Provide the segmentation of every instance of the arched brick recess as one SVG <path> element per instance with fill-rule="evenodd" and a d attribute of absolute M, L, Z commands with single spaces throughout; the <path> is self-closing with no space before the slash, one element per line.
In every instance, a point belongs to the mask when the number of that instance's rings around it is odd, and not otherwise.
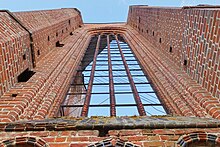
<path fill-rule="evenodd" d="M 101 146 L 106 147 L 104 146 L 109 147 L 128 147 L 126 146 L 133 147 L 141 147 L 138 145 L 136 145 L 130 142 L 125 141 L 120 139 L 109 138 L 107 139 L 106 139 L 97 143 L 89 145 L 88 147 L 97 147 Z"/>
<path fill-rule="evenodd" d="M 2 141 L 0 144 L 0 147 L 24 147 L 22 146 L 29 147 L 49 147 L 49 145 L 43 140 L 37 137 L 18 137 L 11 139 Z"/>
<path fill-rule="evenodd" d="M 180 138 L 177 143 L 179 147 L 191 147 L 202 146 L 200 145 L 209 147 L 216 146 L 220 146 L 220 139 L 217 135 L 213 134 L 203 133 L 190 133 L 192 134 L 185 135 Z"/>

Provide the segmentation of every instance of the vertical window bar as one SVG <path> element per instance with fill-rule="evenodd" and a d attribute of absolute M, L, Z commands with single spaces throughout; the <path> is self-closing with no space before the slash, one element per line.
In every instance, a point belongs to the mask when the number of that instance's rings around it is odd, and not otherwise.
<path fill-rule="evenodd" d="M 84 104 L 82 110 L 81 116 L 85 117 L 88 116 L 88 111 L 90 103 L 91 97 L 92 88 L 94 80 L 95 69 L 96 67 L 96 62 L 99 49 L 100 44 L 100 40 L 101 36 L 99 34 L 98 39 L 96 46 L 96 49 L 94 55 L 92 67 L 90 75 L 89 83 L 88 86 L 85 99 Z"/>
<path fill-rule="evenodd" d="M 116 107 L 115 109 L 116 102 L 115 97 L 114 84 L 113 77 L 112 66 L 111 59 L 110 46 L 109 35 L 107 35 L 108 52 L 108 62 L 109 78 L 109 85 L 110 99 L 110 103 L 111 107 L 110 108 L 110 112 L 111 116 L 116 116 Z"/>
<path fill-rule="evenodd" d="M 119 43 L 117 35 L 115 35 L 116 40 L 118 45 L 119 51 L 124 65 L 128 78 L 128 79 L 130 83 L 131 88 L 133 93 L 134 98 L 137 105 L 138 113 L 139 111 L 140 116 L 145 116 L 146 114 L 145 110 L 144 109 L 143 105 L 141 101 L 141 99 L 139 95 L 136 87 L 131 74 L 125 58 L 123 54 L 122 50 L 120 46 L 120 43 Z"/>

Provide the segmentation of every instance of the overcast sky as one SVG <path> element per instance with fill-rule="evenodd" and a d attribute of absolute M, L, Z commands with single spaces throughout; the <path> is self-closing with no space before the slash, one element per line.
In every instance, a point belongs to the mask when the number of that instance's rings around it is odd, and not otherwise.
<path fill-rule="evenodd" d="M 0 9 L 7 9 L 11 11 L 15 11 L 38 10 L 45 9 L 64 8 L 68 7 L 72 8 L 75 7 L 79 9 L 82 13 L 84 22 L 90 23 L 95 22 L 122 22 L 127 20 L 127 16 L 129 5 L 140 5 L 163 6 L 176 6 L 180 7 L 181 6 L 188 5 L 209 4 L 220 5 L 220 0 L 0 0 Z"/>

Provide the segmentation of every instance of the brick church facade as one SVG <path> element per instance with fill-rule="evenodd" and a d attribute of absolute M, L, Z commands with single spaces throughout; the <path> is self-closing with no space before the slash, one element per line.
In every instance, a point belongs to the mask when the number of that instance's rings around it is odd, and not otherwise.
<path fill-rule="evenodd" d="M 181 146 L 220 146 L 220 46 L 220 6 L 199 5 L 195 6 L 176 8 L 166 7 L 130 6 L 127 23 L 97 24 L 84 24 L 79 10 L 68 8 L 61 9 L 23 12 L 12 12 L 5 10 L 0 10 L 0 139 L 0 146 L 27 146 L 62 147 L 69 146 L 73 147 L 94 146 L 162 146 L 166 147 Z M 140 115 L 126 116 L 119 117 L 115 108 L 118 104 L 114 102 L 114 88 L 110 88 L 110 116 L 95 116 L 87 117 L 90 104 L 91 92 L 82 86 L 78 88 L 69 88 L 74 80 L 79 86 L 83 83 L 82 79 L 73 79 L 78 75 L 83 76 L 78 68 L 82 63 L 87 48 L 94 48 L 93 57 L 88 59 L 93 63 L 95 69 L 95 55 L 99 55 L 99 48 L 110 48 L 109 41 L 115 40 L 119 47 L 120 41 L 128 44 L 154 89 L 161 103 L 155 105 L 163 105 L 167 115 L 145 115 L 144 106 L 139 97 L 132 78 L 124 60 L 125 69 L 135 98 L 136 106 Z M 81 93 L 86 92 L 85 101 L 76 104 L 81 106 L 74 115 L 79 117 L 64 115 L 73 110 L 72 106 L 62 111 L 61 106 L 65 101 L 70 101 L 80 97 L 67 96 L 68 91 Z M 110 78 L 109 85 L 114 87 L 114 83 Z M 90 79 L 88 87 L 94 84 Z M 94 37 L 97 45 L 92 42 Z"/>

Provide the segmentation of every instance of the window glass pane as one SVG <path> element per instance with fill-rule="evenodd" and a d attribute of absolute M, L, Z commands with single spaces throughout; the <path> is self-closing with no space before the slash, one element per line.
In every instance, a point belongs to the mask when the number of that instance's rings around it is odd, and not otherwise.
<path fill-rule="evenodd" d="M 108 83 L 109 81 L 109 77 L 94 77 L 94 84 Z"/>
<path fill-rule="evenodd" d="M 136 84 L 136 89 L 137 87 L 138 92 L 149 92 L 153 91 L 153 90 L 150 84 Z"/>
<path fill-rule="evenodd" d="M 124 84 L 122 85 L 115 85 L 114 88 L 115 92 L 131 92 L 131 89 L 129 84 Z"/>
<path fill-rule="evenodd" d="M 107 85 L 93 85 L 92 92 L 93 93 L 109 93 L 109 86 Z"/>
<path fill-rule="evenodd" d="M 110 111 L 110 108 L 108 107 L 90 107 L 88 113 L 89 118 L 91 116 L 109 116 L 110 114 L 109 115 Z"/>
<path fill-rule="evenodd" d="M 109 101 L 109 95 L 107 94 L 92 94 L 91 97 L 91 105 L 98 105 L 105 104 L 109 104 L 110 99 Z"/>
<path fill-rule="evenodd" d="M 114 70 L 120 69 L 124 69 L 124 65 L 113 65 L 112 68 Z"/>
<path fill-rule="evenodd" d="M 138 64 L 138 62 L 136 61 L 126 61 L 128 65 L 131 64 Z"/>
<path fill-rule="evenodd" d="M 108 71 L 97 72 L 96 70 L 95 75 L 96 76 L 108 76 Z"/>
<path fill-rule="evenodd" d="M 166 115 L 166 113 L 163 107 L 161 106 L 146 106 L 144 107 L 146 112 L 148 116 L 155 115 Z"/>
<path fill-rule="evenodd" d="M 160 102 L 158 98 L 155 93 L 140 93 L 139 95 L 141 99 L 144 104 L 160 104 Z"/>
<path fill-rule="evenodd" d="M 114 90 L 114 94 L 116 102 L 116 112 L 118 116 L 128 116 L 139 115 L 133 92 L 137 92 L 146 111 L 147 115 L 162 115 L 166 114 L 159 100 L 143 71 L 142 71 L 140 66 L 128 44 L 119 40 L 120 44 L 119 48 L 117 42 L 111 34 L 110 36 L 110 46 L 111 60 L 113 80 L 111 84 L 114 86 L 111 90 Z M 99 49 L 97 57 L 92 87 L 89 87 L 93 90 L 91 91 L 90 104 L 88 110 L 88 116 L 110 116 L 110 91 L 109 87 L 110 83 L 109 70 L 108 49 L 107 45 L 103 50 L 103 46 Z M 70 105 L 83 105 L 85 108 L 84 102 L 86 94 L 89 95 L 88 91 L 88 86 L 90 81 L 91 81 L 90 77 L 92 70 L 93 61 L 95 50 L 95 46 L 94 42 L 97 43 L 98 37 L 96 37 L 91 40 L 92 45 L 88 48 L 83 60 L 83 61 L 78 69 L 77 75 L 70 87 L 69 91 L 63 104 Z M 75 111 L 71 115 L 81 114 L 82 107 L 76 109 L 75 107 L 65 108 L 65 114 L 70 113 L 71 111 Z M 106 35 L 102 35 L 101 44 L 107 44 L 107 39 Z M 121 55 L 120 48 L 125 58 L 125 64 L 123 61 Z M 127 66 L 129 71 L 125 70 Z M 127 79 L 129 74 L 131 78 Z M 84 69 L 83 73 L 80 69 Z M 123 38 L 118 35 L 118 38 Z M 105 106 L 97 107 L 101 105 Z"/>
<path fill-rule="evenodd" d="M 116 104 L 135 104 L 135 101 L 132 93 L 130 94 L 115 94 L 116 100 Z"/>
<path fill-rule="evenodd" d="M 113 78 L 114 82 L 115 83 L 129 83 L 129 81 L 127 77 L 115 77 Z"/>
<path fill-rule="evenodd" d="M 126 71 L 113 71 L 113 76 L 120 75 L 126 75 Z"/>
<path fill-rule="evenodd" d="M 133 71 L 130 71 L 132 75 L 144 75 L 144 73 L 143 72 L 138 70 L 138 71 L 131 70 Z"/>
<path fill-rule="evenodd" d="M 116 115 L 119 116 L 132 116 L 139 115 L 137 109 L 137 107 L 116 107 Z"/>

